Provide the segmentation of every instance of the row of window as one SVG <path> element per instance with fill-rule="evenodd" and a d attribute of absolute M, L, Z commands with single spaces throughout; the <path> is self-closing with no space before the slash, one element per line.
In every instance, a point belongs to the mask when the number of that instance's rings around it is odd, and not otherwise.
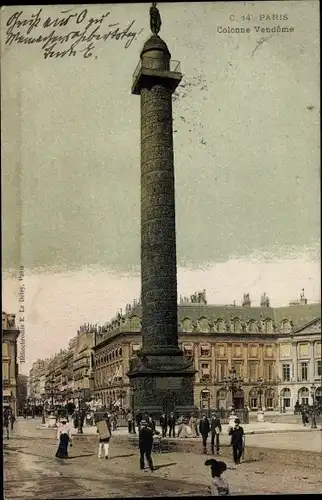
<path fill-rule="evenodd" d="M 97 385 L 101 385 L 106 383 L 107 382 L 111 379 L 116 380 L 114 379 L 119 379 L 123 377 L 123 367 L 120 363 L 119 365 L 113 365 L 112 367 L 104 368 L 100 369 L 95 372 L 95 382 Z"/>
<path fill-rule="evenodd" d="M 249 381 L 256 381 L 260 376 L 258 363 L 247 363 L 247 373 L 245 373 L 244 367 L 243 363 L 234 363 L 234 368 L 236 372 L 236 376 L 242 378 L 247 377 Z M 216 363 L 215 368 L 215 375 L 217 381 L 221 381 L 228 377 L 230 368 L 228 363 Z M 275 370 L 275 363 L 264 363 L 263 368 L 263 374 L 265 380 L 274 380 L 276 375 Z M 201 378 L 205 378 L 210 377 L 211 371 L 211 362 L 201 362 L 199 371 Z"/>
<path fill-rule="evenodd" d="M 199 348 L 199 357 L 212 357 L 212 351 L 211 346 L 201 345 Z M 259 353 L 259 348 L 263 346 L 251 345 L 247 346 L 248 357 L 258 357 Z M 224 344 L 216 346 L 216 357 L 227 357 L 228 355 L 227 348 Z M 244 353 L 243 345 L 234 344 L 233 347 L 233 353 L 232 353 L 234 357 L 243 357 Z M 184 345 L 183 348 L 184 354 L 189 357 L 192 357 L 194 354 L 194 348 L 191 344 L 191 346 Z M 265 345 L 264 348 L 264 353 L 265 357 L 273 357 L 274 353 L 273 346 Z"/>
<path fill-rule="evenodd" d="M 260 321 L 252 320 L 247 321 L 247 323 L 242 321 L 238 318 L 234 318 L 225 322 L 222 318 L 212 322 L 207 318 L 203 317 L 198 319 L 197 322 L 192 321 L 191 318 L 184 318 L 179 324 L 179 330 L 186 332 L 198 331 L 203 333 L 207 333 L 211 331 L 222 332 L 228 331 L 238 333 L 244 331 L 252 333 L 262 332 L 267 333 L 272 333 L 276 328 L 276 327 L 272 319 L 268 318 Z M 141 323 L 139 317 L 133 317 L 128 320 L 128 330 L 135 331 L 140 331 L 141 327 Z M 279 331 L 283 333 L 288 333 L 292 331 L 292 324 L 289 320 L 285 319 L 279 324 Z"/>
<path fill-rule="evenodd" d="M 198 352 L 200 357 L 212 357 L 212 348 L 211 344 L 208 345 L 204 344 L 198 346 L 199 348 Z M 227 346 L 224 344 L 216 346 L 216 357 L 227 357 L 228 355 Z M 259 353 L 259 349 L 263 346 L 252 345 L 248 345 L 248 357 L 258 357 Z M 194 345 L 183 345 L 179 346 L 182 348 L 185 356 L 190 357 L 194 357 Z M 233 357 L 243 357 L 244 353 L 243 346 L 238 344 L 233 346 Z M 264 356 L 269 358 L 274 356 L 274 346 L 269 345 L 265 345 Z M 134 356 L 141 347 L 139 344 L 131 344 L 131 356 Z"/>
<path fill-rule="evenodd" d="M 312 357 L 321 358 L 321 341 L 311 342 L 313 343 L 305 342 L 298 342 L 296 346 L 297 358 L 307 358 Z M 292 343 L 279 343 L 279 350 L 280 358 L 288 358 L 292 357 Z M 313 347 L 313 352 L 311 352 L 311 347 Z"/>
<path fill-rule="evenodd" d="M 304 405 L 308 405 L 312 399 L 311 400 L 312 396 L 308 388 L 301 388 L 298 392 L 296 399 L 300 404 Z M 291 389 L 286 388 L 281 391 L 281 403 L 284 408 L 290 408 L 292 399 L 291 394 Z M 318 387 L 315 391 L 314 399 L 317 403 L 322 404 L 322 388 Z"/>
<path fill-rule="evenodd" d="M 272 333 L 274 330 L 274 325 L 272 320 L 268 319 L 261 321 L 251 320 L 246 323 L 237 318 L 225 322 L 223 319 L 219 319 L 212 324 L 207 318 L 201 318 L 195 323 L 189 318 L 185 318 L 181 323 L 181 327 L 182 331 L 187 332 L 198 331 L 203 333 L 207 333 L 211 331 L 222 332 L 228 331 L 231 332 L 239 333 L 243 331 L 251 333 L 259 333 L 257 332 Z M 280 332 L 287 333 L 293 329 L 288 319 L 281 323 Z"/>
<path fill-rule="evenodd" d="M 123 353 L 122 352 L 122 347 L 119 348 L 114 350 L 110 352 L 107 352 L 103 354 L 96 356 L 95 357 L 95 365 L 98 366 L 102 365 L 108 362 L 122 357 Z"/>
<path fill-rule="evenodd" d="M 298 381 L 309 381 L 309 362 L 299 362 L 298 367 Z M 282 381 L 287 382 L 291 381 L 292 373 L 291 364 L 287 363 L 282 363 Z M 314 366 L 314 377 L 321 377 L 322 375 L 321 360 L 316 360 Z"/>

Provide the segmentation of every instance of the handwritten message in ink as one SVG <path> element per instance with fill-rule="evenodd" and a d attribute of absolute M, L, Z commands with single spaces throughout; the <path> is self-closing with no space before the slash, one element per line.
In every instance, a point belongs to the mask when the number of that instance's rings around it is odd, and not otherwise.
<path fill-rule="evenodd" d="M 39 46 L 45 58 L 66 58 L 80 55 L 85 58 L 97 58 L 95 51 L 98 45 L 107 42 L 117 42 L 122 43 L 125 49 L 129 48 L 133 41 L 137 39 L 144 29 L 137 31 L 135 27 L 136 21 L 134 20 L 124 25 L 113 20 L 111 12 L 106 12 L 97 17 L 90 15 L 88 9 L 77 9 L 61 10 L 59 16 L 53 17 L 47 16 L 41 7 L 37 12 L 30 15 L 21 10 L 11 15 L 6 23 L 6 45 L 22 44 L 26 45 L 35 44 Z"/>

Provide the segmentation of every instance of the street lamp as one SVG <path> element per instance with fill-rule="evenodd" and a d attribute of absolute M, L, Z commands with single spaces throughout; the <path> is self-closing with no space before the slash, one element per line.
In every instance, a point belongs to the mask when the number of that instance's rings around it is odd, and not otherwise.
<path fill-rule="evenodd" d="M 136 434 L 135 421 L 135 387 L 132 386 L 131 389 L 131 401 L 132 413 L 133 419 L 132 426 L 133 434 Z"/>
<path fill-rule="evenodd" d="M 47 423 L 45 421 L 45 402 L 46 401 L 42 400 L 42 424 L 43 424 Z"/>
<path fill-rule="evenodd" d="M 263 378 L 258 378 L 257 383 L 257 392 L 259 396 L 259 410 L 262 410 L 262 396 L 267 388 L 265 384 L 265 382 Z"/>
<path fill-rule="evenodd" d="M 78 389 L 78 426 L 77 433 L 79 434 L 83 434 L 82 422 L 81 405 L 81 391 L 82 390 Z"/>
<path fill-rule="evenodd" d="M 204 410 L 203 403 L 204 399 L 208 400 L 207 401 L 208 414 L 208 418 L 210 418 L 210 392 L 207 386 L 201 391 L 200 396 L 200 402 L 201 410 Z M 206 398 L 203 396 L 206 395 Z"/>
<path fill-rule="evenodd" d="M 231 405 L 233 409 L 235 407 L 234 402 L 235 395 L 238 390 L 241 390 L 243 382 L 242 378 L 238 376 L 236 371 L 234 367 L 232 365 L 232 368 L 228 371 L 229 375 L 228 376 L 224 378 L 222 382 L 223 386 L 227 392 L 231 393 Z"/>
<path fill-rule="evenodd" d="M 311 424 L 311 427 L 312 429 L 316 429 L 317 427 L 316 423 L 315 408 L 315 390 L 316 388 L 314 382 L 311 387 L 311 394 L 313 406 L 312 404 Z"/>

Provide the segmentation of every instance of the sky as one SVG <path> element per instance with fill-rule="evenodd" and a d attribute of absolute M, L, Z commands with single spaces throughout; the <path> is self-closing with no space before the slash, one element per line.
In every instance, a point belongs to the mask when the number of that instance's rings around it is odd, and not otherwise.
<path fill-rule="evenodd" d="M 309 301 L 320 301 L 320 154 L 319 47 L 318 2 L 285 2 L 272 2 L 159 4 L 162 21 L 160 36 L 167 42 L 173 60 L 180 60 L 183 77 L 173 102 L 178 273 L 178 293 L 187 295 L 206 287 L 210 303 L 239 303 L 244 292 L 250 292 L 255 304 L 265 290 L 274 305 L 283 305 L 297 297 L 304 286 Z M 65 346 L 82 322 L 105 322 L 120 308 L 140 294 L 140 98 L 131 94 L 132 74 L 138 62 L 141 48 L 150 35 L 148 4 L 71 6 L 70 14 L 80 15 L 87 7 L 86 21 L 110 13 L 98 26 L 103 34 L 111 29 L 108 25 L 118 23 L 120 30 L 130 26 L 135 36 L 126 49 L 126 40 L 109 39 L 95 43 L 94 56 L 85 59 L 82 52 L 62 58 L 45 58 L 39 44 L 5 44 L 7 30 L 14 22 L 15 7 L 4 7 L 1 12 L 2 158 L 2 194 L 3 310 L 15 312 L 18 308 L 18 268 L 25 267 L 26 363 L 20 368 L 26 372 L 37 357 L 44 357 Z M 66 7 L 44 6 L 40 14 L 41 22 L 32 30 L 36 36 L 49 34 L 49 28 L 42 27 L 46 18 L 56 19 Z M 255 27 L 294 27 L 294 32 L 264 35 L 256 31 Z M 223 34 L 221 27 L 251 27 L 250 34 Z M 58 36 L 75 29 L 76 15 L 67 26 L 55 28 Z M 29 19 L 40 7 L 24 7 L 20 21 Z M 286 21 L 266 20 L 273 15 L 289 17 Z M 26 35 L 27 25 L 18 28 Z"/>

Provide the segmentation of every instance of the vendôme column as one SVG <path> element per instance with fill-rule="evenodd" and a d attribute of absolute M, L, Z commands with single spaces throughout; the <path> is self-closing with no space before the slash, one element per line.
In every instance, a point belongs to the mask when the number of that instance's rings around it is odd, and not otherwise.
<path fill-rule="evenodd" d="M 173 62 L 171 71 L 171 55 L 166 44 L 158 35 L 161 25 L 159 10 L 154 5 L 150 10 L 150 22 L 152 35 L 145 44 L 141 53 L 140 62 L 134 74 L 132 94 L 140 95 L 141 101 L 141 291 L 142 313 L 142 348 L 138 358 L 133 361 L 128 375 L 131 381 L 132 399 L 136 408 L 156 414 L 163 411 L 191 411 L 193 407 L 193 378 L 195 372 L 191 361 L 186 360 L 178 344 L 177 288 L 174 170 L 172 114 L 172 94 L 182 78 L 179 68 L 179 63 Z"/>

